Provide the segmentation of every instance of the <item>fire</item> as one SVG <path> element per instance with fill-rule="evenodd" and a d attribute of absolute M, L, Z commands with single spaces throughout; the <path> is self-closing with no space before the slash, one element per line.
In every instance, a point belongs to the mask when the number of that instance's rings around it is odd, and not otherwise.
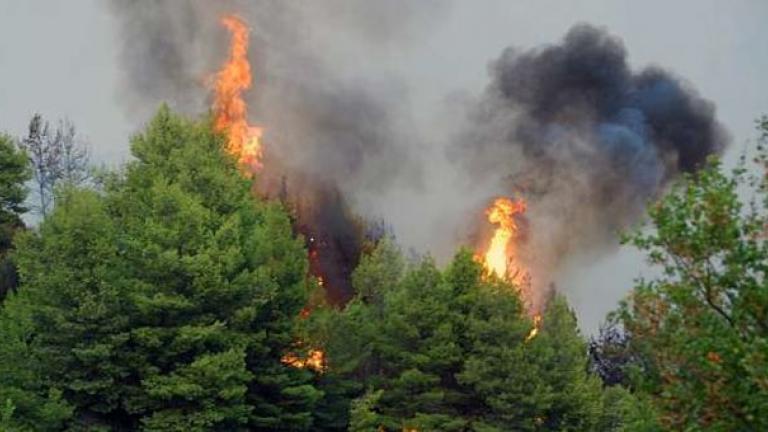
<path fill-rule="evenodd" d="M 249 124 L 247 118 L 247 106 L 242 93 L 251 88 L 252 82 L 251 68 L 247 57 L 249 29 L 242 19 L 234 15 L 222 17 L 221 23 L 231 34 L 228 59 L 221 69 L 215 74 L 214 93 L 214 129 L 227 135 L 227 151 L 237 159 L 246 174 L 251 174 L 262 167 L 263 149 L 261 143 L 262 129 Z M 297 368 L 306 368 L 321 372 L 326 369 L 326 360 L 324 351 L 317 349 L 310 349 L 304 357 L 293 353 L 287 353 L 281 359 L 282 363 Z M 312 310 L 306 306 L 298 315 L 304 319 L 308 318 Z M 324 278 L 318 275 L 317 282 L 320 286 L 324 285 Z M 317 250 L 312 250 L 310 258 L 316 259 Z"/>
<path fill-rule="evenodd" d="M 306 357 L 300 357 L 292 353 L 284 355 L 281 360 L 283 364 L 294 367 L 303 369 L 305 368 L 312 369 L 319 372 L 323 372 L 326 367 L 325 353 L 321 350 L 313 349 L 308 352 Z"/>
<path fill-rule="evenodd" d="M 221 20 L 222 25 L 228 29 L 231 34 L 231 39 L 228 59 L 222 68 L 216 73 L 214 87 L 214 126 L 216 130 L 227 134 L 227 151 L 238 159 L 240 163 L 249 173 L 262 168 L 262 147 L 261 143 L 262 129 L 248 124 L 247 117 L 247 105 L 243 98 L 242 94 L 252 86 L 251 68 L 247 57 L 249 28 L 239 17 L 230 14 Z"/>
<path fill-rule="evenodd" d="M 520 283 L 527 273 L 515 262 L 515 245 L 513 241 L 518 234 L 518 226 L 515 218 L 526 211 L 526 202 L 522 199 L 512 200 L 504 196 L 496 199 L 486 213 L 489 222 L 497 226 L 482 260 L 484 266 L 488 274 L 495 274 L 500 278 L 507 278 Z"/>
<path fill-rule="evenodd" d="M 487 248 L 484 253 L 478 253 L 477 260 L 482 263 L 487 275 L 495 275 L 500 278 L 514 282 L 522 295 L 530 295 L 530 286 L 525 287 L 530 281 L 528 272 L 520 262 L 517 256 L 516 240 L 518 236 L 519 228 L 516 219 L 527 211 L 527 203 L 523 198 L 512 199 L 504 197 L 498 197 L 486 211 L 488 221 L 496 226 L 493 235 Z M 533 316 L 533 327 L 525 338 L 526 343 L 536 337 L 540 330 L 542 318 L 541 314 L 535 313 L 536 309 L 532 308 L 530 312 Z"/>
<path fill-rule="evenodd" d="M 525 340 L 527 342 L 528 342 L 533 339 L 538 335 L 541 325 L 542 317 L 540 314 L 536 314 L 533 318 L 533 327 L 527 336 Z"/>

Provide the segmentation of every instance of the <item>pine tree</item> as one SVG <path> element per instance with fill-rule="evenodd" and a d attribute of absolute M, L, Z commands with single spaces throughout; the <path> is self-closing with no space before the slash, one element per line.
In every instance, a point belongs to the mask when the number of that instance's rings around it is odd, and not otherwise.
<path fill-rule="evenodd" d="M 542 317 L 542 325 L 540 333 L 529 343 L 533 355 L 548 389 L 548 401 L 546 409 L 541 417 L 542 424 L 545 430 L 562 430 L 579 431 L 594 430 L 601 413 L 601 383 L 598 377 L 587 373 L 588 360 L 586 343 L 579 333 L 575 314 L 568 306 L 564 297 L 555 294 L 549 301 Z"/>
<path fill-rule="evenodd" d="M 60 391 L 64 402 L 73 409 L 69 430 L 309 430 L 312 423 L 312 410 L 321 393 L 311 384 L 312 373 L 284 365 L 280 359 L 293 342 L 295 321 L 306 300 L 307 259 L 301 241 L 293 236 L 289 219 L 281 207 L 253 199 L 249 181 L 240 176 L 235 162 L 221 152 L 221 138 L 211 132 L 210 124 L 189 122 L 162 108 L 144 133 L 131 142 L 135 159 L 122 174 L 111 177 L 101 192 L 73 190 L 63 194 L 51 216 L 41 224 L 39 232 L 25 235 L 19 245 L 19 263 L 23 284 L 17 300 L 4 311 L 4 317 L 27 311 L 32 339 L 27 357 L 39 360 L 42 386 L 37 395 Z"/>
<path fill-rule="evenodd" d="M 441 272 L 429 258 L 410 264 L 402 277 L 391 244 L 386 243 L 363 259 L 355 275 L 358 297 L 342 311 L 322 318 L 328 334 L 336 334 L 341 343 L 328 336 L 329 373 L 361 384 L 350 406 L 349 430 L 492 431 L 521 430 L 596 430 L 605 415 L 599 378 L 588 374 L 586 344 L 578 333 L 574 316 L 561 297 L 554 297 L 544 315 L 545 324 L 536 338 L 528 340 L 533 325 L 514 286 L 495 277 L 487 277 L 469 251 L 460 251 L 446 270 Z"/>
<path fill-rule="evenodd" d="M 24 226 L 20 216 L 28 210 L 24 205 L 28 191 L 25 184 L 31 177 L 27 156 L 14 142 L 10 137 L 4 134 L 0 134 L 0 303 L 7 292 L 16 287 L 16 269 L 10 256 L 13 238 L 16 232 Z"/>

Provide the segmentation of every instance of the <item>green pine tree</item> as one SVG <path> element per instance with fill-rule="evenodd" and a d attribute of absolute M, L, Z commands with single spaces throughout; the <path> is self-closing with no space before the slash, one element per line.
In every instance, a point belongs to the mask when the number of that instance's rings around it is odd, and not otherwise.
<path fill-rule="evenodd" d="M 5 295 L 17 285 L 16 269 L 11 257 L 12 244 L 15 233 L 24 226 L 20 216 L 28 210 L 24 205 L 28 191 L 25 184 L 32 177 L 26 154 L 17 146 L 12 138 L 7 135 L 0 133 L 0 303 L 4 299 Z"/>
<path fill-rule="evenodd" d="M 253 199 L 249 181 L 240 176 L 235 162 L 221 152 L 222 138 L 211 132 L 210 124 L 189 122 L 162 108 L 144 133 L 133 139 L 132 150 L 136 158 L 121 174 L 111 176 L 101 192 L 74 190 L 63 193 L 53 214 L 41 224 L 39 232 L 26 234 L 19 243 L 18 260 L 23 284 L 18 297 L 3 313 L 4 317 L 22 314 L 31 338 L 24 357 L 39 361 L 40 378 L 29 378 L 42 384 L 26 386 L 39 397 L 62 395 L 64 406 L 73 408 L 67 430 L 145 430 L 149 431 L 266 430 L 311 430 L 313 409 L 321 394 L 312 384 L 312 373 L 284 365 L 280 359 L 293 342 L 295 321 L 306 300 L 306 255 L 301 241 L 293 236 L 289 216 L 278 206 Z M 19 418 L 24 415 L 20 402 L 10 397 Z"/>
<path fill-rule="evenodd" d="M 360 384 L 349 407 L 348 429 L 356 431 L 401 430 L 437 431 L 578 430 L 596 430 L 604 415 L 603 394 L 599 380 L 587 372 L 586 344 L 578 333 L 575 318 L 561 297 L 554 297 L 544 315 L 545 324 L 536 338 L 527 342 L 533 325 L 515 288 L 505 281 L 486 276 L 469 251 L 460 251 L 446 270 L 441 272 L 429 258 L 412 264 L 402 273 L 402 260 L 390 242 L 384 242 L 368 256 L 363 257 L 354 277 L 357 296 L 343 311 L 321 314 L 329 364 L 328 374 Z"/>

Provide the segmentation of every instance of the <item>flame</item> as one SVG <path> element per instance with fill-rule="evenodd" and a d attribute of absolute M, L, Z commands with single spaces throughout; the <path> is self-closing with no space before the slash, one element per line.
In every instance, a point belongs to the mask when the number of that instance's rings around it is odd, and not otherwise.
<path fill-rule="evenodd" d="M 530 331 L 525 340 L 525 342 L 528 342 L 533 339 L 538 335 L 541 325 L 542 320 L 542 316 L 540 314 L 536 314 L 533 318 L 533 327 Z"/>
<path fill-rule="evenodd" d="M 214 87 L 214 126 L 217 131 L 227 134 L 227 151 L 238 159 L 239 163 L 249 172 L 256 171 L 262 167 L 262 147 L 261 143 L 262 129 L 248 124 L 247 117 L 247 105 L 242 96 L 243 92 L 249 89 L 252 84 L 251 68 L 247 57 L 249 29 L 242 19 L 234 15 L 222 17 L 221 24 L 229 30 L 231 37 L 228 59 L 221 69 L 216 73 Z"/>
<path fill-rule="evenodd" d="M 303 357 L 298 355 L 294 352 L 290 352 L 282 356 L 281 361 L 282 363 L 292 367 L 303 369 L 308 368 L 321 373 L 326 370 L 326 356 L 324 351 L 320 349 L 309 349 Z M 308 319 L 312 313 L 312 309 L 310 306 L 306 306 L 300 310 L 299 319 Z M 299 348 L 306 345 L 303 342 L 299 341 L 295 346 Z"/>
<path fill-rule="evenodd" d="M 483 264 L 488 274 L 495 274 L 500 278 L 508 278 L 514 282 L 521 282 L 526 273 L 515 259 L 515 246 L 513 241 L 517 235 L 518 227 L 515 216 L 525 213 L 527 206 L 523 199 L 512 200 L 503 196 L 496 199 L 486 213 L 489 222 L 497 226 L 486 251 L 482 258 Z"/>
<path fill-rule="evenodd" d="M 517 255 L 516 240 L 519 229 L 516 218 L 525 213 L 527 209 L 527 202 L 522 198 L 512 199 L 504 197 L 498 197 L 486 211 L 487 218 L 490 223 L 496 225 L 493 235 L 485 252 L 476 255 L 478 261 L 482 263 L 487 275 L 495 275 L 500 278 L 513 282 L 520 291 L 521 295 L 529 297 L 527 301 L 531 301 L 530 278 L 527 270 L 518 259 Z M 529 311 L 533 317 L 533 327 L 525 339 L 526 343 L 536 337 L 540 330 L 542 318 L 540 314 L 536 313 L 536 309 L 533 305 Z"/>
<path fill-rule="evenodd" d="M 216 73 L 214 87 L 214 129 L 227 135 L 227 152 L 236 158 L 243 168 L 246 174 L 250 174 L 262 168 L 263 149 L 261 143 L 262 129 L 249 124 L 247 118 L 247 105 L 241 94 L 251 88 L 252 82 L 251 70 L 247 55 L 249 30 L 245 22 L 237 15 L 229 15 L 222 18 L 221 23 L 231 34 L 228 59 L 221 69 Z M 324 351 L 317 349 L 310 349 L 304 357 L 289 352 L 280 359 L 282 363 L 292 367 L 312 369 L 322 373 L 326 368 L 326 357 Z M 312 311 L 308 306 L 299 311 L 302 319 L 308 318 Z M 317 282 L 320 286 L 324 286 L 324 278 L 318 277 Z M 317 251 L 311 251 L 311 258 L 316 258 Z M 314 243 L 314 237 L 309 240 Z"/>
<path fill-rule="evenodd" d="M 325 371 L 326 367 L 325 353 L 321 350 L 313 349 L 308 352 L 306 357 L 300 357 L 293 353 L 286 354 L 282 357 L 281 362 L 289 366 L 304 369 L 306 368 L 321 372 Z"/>

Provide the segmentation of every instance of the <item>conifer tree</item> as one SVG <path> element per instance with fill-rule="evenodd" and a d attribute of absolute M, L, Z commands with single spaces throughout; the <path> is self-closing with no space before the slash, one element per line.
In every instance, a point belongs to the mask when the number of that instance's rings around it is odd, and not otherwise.
<path fill-rule="evenodd" d="M 311 373 L 282 364 L 281 358 L 293 341 L 295 320 L 306 300 L 306 254 L 300 240 L 293 236 L 288 216 L 280 207 L 253 198 L 249 181 L 239 175 L 236 163 L 221 152 L 221 138 L 211 132 L 210 124 L 190 122 L 174 115 L 164 106 L 143 133 L 132 140 L 132 150 L 136 160 L 106 182 L 103 192 L 72 190 L 64 193 L 52 215 L 41 224 L 39 232 L 26 234 L 19 243 L 19 265 L 23 284 L 18 297 L 2 312 L 5 318 L 21 313 L 30 326 L 26 358 L 36 361 L 37 385 L 23 381 L 19 387 L 56 402 L 60 394 L 63 407 L 72 409 L 67 430 L 145 430 L 149 431 L 266 430 L 311 430 L 313 407 L 320 395 L 311 383 Z M 30 423 L 21 411 L 13 416 Z"/>
<path fill-rule="evenodd" d="M 7 135 L 0 133 L 0 303 L 8 291 L 16 286 L 16 269 L 10 256 L 13 238 L 16 232 L 24 226 L 20 216 L 28 210 L 24 205 L 28 191 L 25 184 L 31 177 L 27 156 L 14 142 L 12 138 Z"/>
<path fill-rule="evenodd" d="M 384 242 L 369 256 L 363 257 L 354 277 L 359 295 L 342 311 L 322 318 L 327 330 L 341 336 L 338 342 L 328 342 L 329 373 L 362 384 L 350 406 L 349 430 L 492 431 L 597 430 L 605 416 L 602 390 L 598 378 L 588 373 L 586 345 L 578 332 L 574 315 L 561 297 L 553 297 L 544 315 L 545 324 L 535 339 L 528 338 L 533 325 L 514 286 L 503 280 L 486 276 L 469 251 L 460 251 L 446 270 L 441 272 L 430 259 L 410 263 L 403 276 L 380 277 L 387 274 L 399 275 L 400 260 L 395 259 L 391 243 Z"/>

